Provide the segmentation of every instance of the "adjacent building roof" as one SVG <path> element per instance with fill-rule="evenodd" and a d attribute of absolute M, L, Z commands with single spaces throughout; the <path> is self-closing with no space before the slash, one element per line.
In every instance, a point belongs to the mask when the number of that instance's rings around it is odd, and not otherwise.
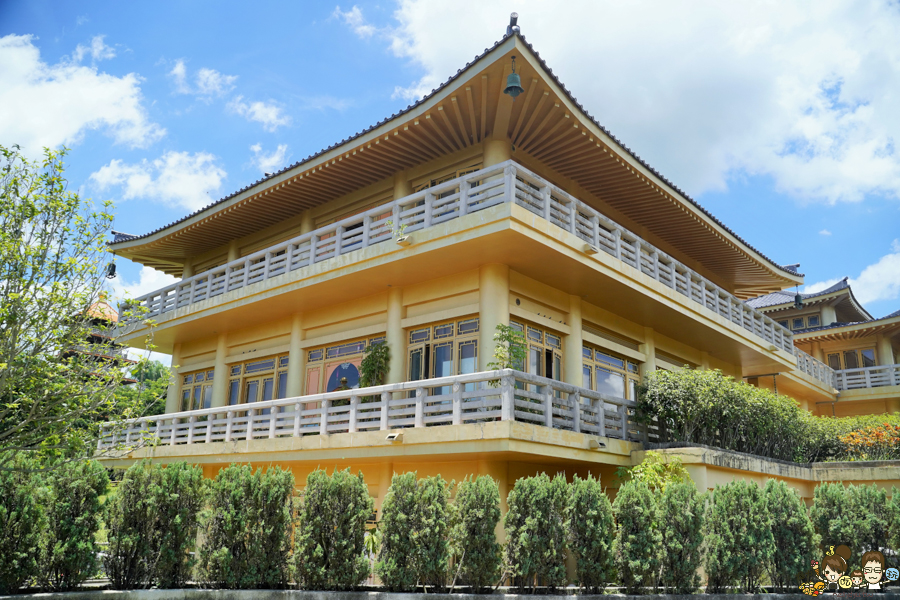
<path fill-rule="evenodd" d="M 793 305 L 797 292 L 788 291 L 779 291 L 768 294 L 747 300 L 745 304 L 757 309 L 779 306 L 786 304 Z M 800 294 L 804 300 L 811 299 L 823 296 L 845 289 L 849 289 L 848 277 L 844 277 L 841 281 L 823 290 L 814 293 Z"/>

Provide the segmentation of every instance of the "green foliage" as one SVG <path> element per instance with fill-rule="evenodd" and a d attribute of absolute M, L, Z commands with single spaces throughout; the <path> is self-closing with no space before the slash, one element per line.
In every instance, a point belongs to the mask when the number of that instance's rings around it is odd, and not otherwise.
<path fill-rule="evenodd" d="M 415 537 L 416 549 L 416 569 L 419 582 L 424 586 L 442 588 L 445 584 L 450 554 L 449 541 L 449 534 L 452 508 L 449 504 L 449 484 L 439 475 L 422 479 L 418 482 L 417 499 L 419 513 L 418 526 Z"/>
<path fill-rule="evenodd" d="M 663 539 L 656 524 L 656 504 L 652 491 L 644 481 L 626 481 L 620 488 L 613 504 L 613 508 L 618 528 L 613 548 L 615 564 L 618 572 L 620 585 L 624 587 L 628 594 L 640 593 L 641 588 L 656 587 L 659 564 L 658 550 Z"/>
<path fill-rule="evenodd" d="M 701 563 L 701 549 L 703 538 L 703 524 L 704 502 L 703 497 L 692 482 L 681 482 L 667 485 L 658 499 L 657 516 L 657 523 L 662 538 L 659 552 L 661 572 L 660 582 L 670 593 L 681 594 L 691 594 L 698 588 L 700 581 L 697 570 Z"/>
<path fill-rule="evenodd" d="M 385 343 L 371 344 L 365 349 L 364 356 L 360 364 L 360 387 L 369 387 L 383 385 L 385 382 L 389 368 L 390 358 L 390 347 Z"/>
<path fill-rule="evenodd" d="M 569 547 L 576 557 L 576 574 L 578 583 L 586 593 L 596 594 L 603 593 L 605 586 L 615 578 L 615 569 L 613 561 L 613 546 L 616 528 L 611 504 L 598 479 L 591 477 L 583 480 L 576 474 L 569 488 L 568 515 Z"/>
<path fill-rule="evenodd" d="M 199 573 L 202 580 L 212 587 L 234 589 L 284 588 L 287 583 L 292 516 L 293 474 L 278 467 L 253 470 L 251 466 L 233 464 L 219 472 L 211 486 L 208 507 L 201 518 L 205 538 L 199 550 Z"/>
<path fill-rule="evenodd" d="M 0 470 L 0 594 L 9 594 L 14 593 L 37 574 L 39 554 L 40 534 L 47 522 L 43 509 L 44 491 L 41 486 L 38 475 L 29 470 L 35 466 L 21 457 L 16 457 L 10 465 L 15 470 Z"/>
<path fill-rule="evenodd" d="M 813 504 L 810 510 L 810 518 L 823 544 L 830 545 L 846 544 L 853 552 L 851 562 L 857 560 L 862 553 L 869 550 L 877 550 L 890 555 L 889 548 L 897 548 L 889 543 L 892 533 L 899 526 L 896 500 L 888 501 L 886 490 L 875 485 L 852 485 L 846 486 L 839 482 L 835 483 L 823 482 L 814 489 Z"/>
<path fill-rule="evenodd" d="M 416 561 L 416 535 L 420 528 L 420 514 L 418 500 L 416 473 L 412 472 L 393 476 L 391 484 L 383 502 L 381 527 L 382 531 L 382 541 L 378 560 L 375 565 L 375 572 L 389 591 L 408 591 L 414 589 L 417 582 Z"/>
<path fill-rule="evenodd" d="M 683 466 L 680 457 L 669 457 L 657 451 L 647 451 L 641 463 L 632 467 L 618 467 L 617 476 L 624 481 L 635 480 L 644 482 L 653 490 L 664 491 L 669 484 L 691 482 L 689 474 Z"/>
<path fill-rule="evenodd" d="M 488 368 L 492 370 L 511 369 L 523 369 L 526 356 L 526 344 L 523 332 L 503 323 L 497 325 L 493 338 L 495 345 L 493 356 L 493 361 L 487 364 Z"/>
<path fill-rule="evenodd" d="M 0 332 L 0 458 L 0 468 L 5 468 L 16 454 L 27 453 L 47 459 L 90 457 L 95 450 L 101 422 L 116 418 L 138 416 L 143 408 L 129 398 L 116 396 L 129 367 L 125 362 L 98 358 L 95 354 L 115 354 L 114 338 L 92 344 L 93 355 L 81 351 L 96 325 L 88 309 L 99 300 L 105 282 L 104 268 L 108 260 L 106 237 L 113 219 L 108 202 L 98 207 L 67 189 L 63 161 L 66 151 L 45 150 L 44 160 L 33 162 L 24 157 L 17 146 L 0 148 Z M 129 332 L 125 326 L 112 333 L 119 335 Z"/>
<path fill-rule="evenodd" d="M 705 515 L 704 534 L 706 548 L 704 566 L 708 576 L 707 593 L 724 593 L 729 587 L 739 586 L 744 593 L 757 593 L 761 583 L 761 579 L 775 552 L 770 516 L 763 491 L 754 482 L 735 481 L 723 486 L 717 486 L 711 494 Z"/>
<path fill-rule="evenodd" d="M 770 516 L 775 554 L 768 567 L 769 578 L 776 591 L 783 593 L 796 589 L 803 580 L 803 575 L 808 572 L 818 543 L 816 534 L 804 503 L 797 493 L 786 485 L 783 481 L 769 480 L 764 488 L 763 493 Z"/>
<path fill-rule="evenodd" d="M 845 544 L 852 548 L 852 541 L 856 535 L 854 528 L 858 525 L 857 520 L 852 512 L 848 488 L 839 482 L 833 483 L 823 482 L 815 488 L 813 496 L 813 503 L 809 511 L 810 519 L 823 544 L 836 545 Z"/>
<path fill-rule="evenodd" d="M 459 557 L 461 578 L 477 593 L 495 583 L 500 573 L 500 567 L 502 559 L 501 548 L 496 539 L 495 529 L 500 518 L 500 499 L 498 483 L 490 477 L 485 475 L 473 479 L 467 478 L 459 484 L 456 496 L 456 505 L 457 517 L 452 536 L 455 554 Z"/>
<path fill-rule="evenodd" d="M 165 466 L 155 465 L 155 485 L 148 492 L 153 494 L 156 514 L 152 549 L 156 555 L 154 571 L 156 586 L 160 588 L 180 588 L 190 579 L 196 561 L 191 554 L 196 544 L 199 514 L 205 497 L 206 484 L 201 467 L 181 462 Z"/>
<path fill-rule="evenodd" d="M 371 543 L 366 547 L 366 521 L 372 514 L 374 503 L 370 496 L 362 474 L 352 475 L 349 469 L 334 472 L 330 478 L 324 470 L 316 470 L 308 476 L 296 537 L 294 560 L 296 579 L 302 588 L 312 590 L 350 590 L 362 584 L 369 574 L 369 562 L 364 553 L 372 553 L 376 549 Z"/>
<path fill-rule="evenodd" d="M 104 508 L 109 546 L 103 560 L 105 570 L 114 589 L 132 589 L 150 586 L 154 569 L 153 541 L 157 511 L 155 495 L 151 491 L 155 485 L 156 471 L 148 461 L 142 461 L 132 465 L 126 472 L 119 484 L 107 499 Z"/>
<path fill-rule="evenodd" d="M 97 461 L 77 461 L 63 464 L 50 472 L 47 478 L 48 495 L 46 504 L 47 524 L 42 536 L 39 580 L 43 587 L 56 591 L 70 591 L 96 573 L 98 566 L 95 536 L 100 524 L 100 497 L 106 492 L 109 482 L 106 470 Z"/>
<path fill-rule="evenodd" d="M 148 416 L 164 414 L 166 395 L 170 377 L 170 370 L 160 362 L 153 360 L 136 365 L 130 374 L 131 378 L 137 380 L 137 383 L 125 386 L 120 386 L 116 391 L 116 398 L 118 402 L 137 407 L 141 407 L 141 413 Z"/>
<path fill-rule="evenodd" d="M 508 511 L 505 517 L 505 525 L 508 538 L 506 552 L 508 566 L 520 589 L 541 584 L 554 588 L 566 585 L 565 553 L 567 536 L 566 517 L 568 490 L 564 475 L 560 474 L 552 479 L 544 473 L 535 476 L 519 479 L 508 497 Z"/>

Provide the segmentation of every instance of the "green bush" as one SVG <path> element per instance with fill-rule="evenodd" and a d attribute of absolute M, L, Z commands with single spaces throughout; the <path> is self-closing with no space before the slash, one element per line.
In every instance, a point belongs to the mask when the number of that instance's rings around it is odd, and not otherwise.
<path fill-rule="evenodd" d="M 775 552 L 770 516 L 762 490 L 755 483 L 744 481 L 734 481 L 726 485 L 716 487 L 711 495 L 704 521 L 705 555 L 704 565 L 707 573 L 707 593 L 725 593 L 729 587 L 738 586 L 746 593 L 756 593 L 759 589 L 762 577 Z"/>
<path fill-rule="evenodd" d="M 156 467 L 156 482 L 152 490 L 156 507 L 156 519 L 153 538 L 153 550 L 156 555 L 154 574 L 156 586 L 160 588 L 180 588 L 189 580 L 196 562 L 191 553 L 196 545 L 199 515 L 204 499 L 206 486 L 201 467 L 181 462 Z"/>
<path fill-rule="evenodd" d="M 560 474 L 551 479 L 545 472 L 535 476 L 519 479 L 508 496 L 508 511 L 505 517 L 507 540 L 506 553 L 508 567 L 519 589 L 534 588 L 538 585 L 545 585 L 551 589 L 566 585 L 565 555 L 567 538 L 566 515 L 568 490 L 564 475 Z"/>
<path fill-rule="evenodd" d="M 295 538 L 294 562 L 296 579 L 303 589 L 314 590 L 350 590 L 362 584 L 369 574 L 369 561 L 364 555 L 365 525 L 373 510 L 374 503 L 368 492 L 362 473 L 353 476 L 348 469 L 341 471 L 335 471 L 330 478 L 324 470 L 313 471 L 308 477 Z"/>
<path fill-rule="evenodd" d="M 381 526 L 382 530 L 382 540 L 378 560 L 375 565 L 375 571 L 385 587 L 392 591 L 409 591 L 414 589 L 418 580 L 416 569 L 416 538 L 421 526 L 418 499 L 416 473 L 412 472 L 399 475 L 394 475 L 389 489 L 383 502 Z"/>
<path fill-rule="evenodd" d="M 452 536 L 455 553 L 459 558 L 458 569 L 462 580 L 470 586 L 475 593 L 481 592 L 489 586 L 495 583 L 499 575 L 502 558 L 501 547 L 496 538 L 495 530 L 501 514 L 499 488 L 497 482 L 488 476 L 480 476 L 473 479 L 467 478 L 459 484 L 456 496 L 456 513 L 457 517 Z"/>
<path fill-rule="evenodd" d="M 449 500 L 449 484 L 439 475 L 423 479 L 418 482 L 417 501 L 419 511 L 418 528 L 416 535 L 416 569 L 419 582 L 424 586 L 442 588 L 446 582 L 450 554 L 449 535 L 451 518 Z"/>
<path fill-rule="evenodd" d="M 288 575 L 294 477 L 290 472 L 277 467 L 253 470 L 251 466 L 233 464 L 220 471 L 210 487 L 209 502 L 202 518 L 202 526 L 205 538 L 199 550 L 199 573 L 202 580 L 212 587 L 231 589 L 284 588 L 287 583 Z"/>
<path fill-rule="evenodd" d="M 615 570 L 613 562 L 613 546 L 616 530 L 612 506 L 598 479 L 591 477 L 582 479 L 576 474 L 569 488 L 568 515 L 569 547 L 576 559 L 576 574 L 578 583 L 586 593 L 598 594 L 602 593 L 607 584 L 615 579 Z"/>
<path fill-rule="evenodd" d="M 836 545 L 845 544 L 851 547 L 852 541 L 856 534 L 853 528 L 858 525 L 851 509 L 848 488 L 839 482 L 833 483 L 823 482 L 814 489 L 813 503 L 809 511 L 810 518 L 816 533 L 821 537 L 821 543 L 828 545 Z"/>
<path fill-rule="evenodd" d="M 886 490 L 874 485 L 845 485 L 839 482 L 835 483 L 823 482 L 814 489 L 813 504 L 810 510 L 810 518 L 824 545 L 846 544 L 853 552 L 850 562 L 856 561 L 861 554 L 869 550 L 877 550 L 890 556 L 889 548 L 896 548 L 890 541 L 892 531 L 896 531 L 900 525 L 897 501 L 888 502 Z"/>
<path fill-rule="evenodd" d="M 812 522 L 809 517 L 806 506 L 798 494 L 782 481 L 769 480 L 763 490 L 763 494 L 770 517 L 774 548 L 774 558 L 769 562 L 768 572 L 770 581 L 776 591 L 783 593 L 796 589 L 803 580 L 804 574 L 808 572 L 818 543 Z"/>
<path fill-rule="evenodd" d="M 42 534 L 39 582 L 43 587 L 56 591 L 66 591 L 74 589 L 84 581 L 96 574 L 98 566 L 95 535 L 100 525 L 100 497 L 107 491 L 109 480 L 105 469 L 97 461 L 79 461 L 64 464 L 49 472 L 46 479 L 48 490 L 48 500 L 46 504 L 47 525 Z"/>
<path fill-rule="evenodd" d="M 661 571 L 660 582 L 670 593 L 681 594 L 692 594 L 698 587 L 700 582 L 697 570 L 701 562 L 701 547 L 703 539 L 703 524 L 704 502 L 703 497 L 692 482 L 669 484 L 658 498 L 657 515 L 657 522 L 661 537 L 659 556 Z"/>
<path fill-rule="evenodd" d="M 30 465 L 21 459 L 16 459 L 9 465 L 18 470 L 0 470 L 0 594 L 12 594 L 38 574 L 37 567 L 40 554 L 40 535 L 47 521 L 43 510 L 44 492 L 38 475 L 27 470 Z"/>
<path fill-rule="evenodd" d="M 618 527 L 613 549 L 616 568 L 620 585 L 625 588 L 626 594 L 638 594 L 642 588 L 656 587 L 659 568 L 659 560 L 658 553 L 662 538 L 656 523 L 656 505 L 654 497 L 648 485 L 642 481 L 632 480 L 622 484 L 613 503 L 613 508 Z"/>
<path fill-rule="evenodd" d="M 128 469 L 117 487 L 107 499 L 104 512 L 109 545 L 103 560 L 106 573 L 114 589 L 131 589 L 147 587 L 151 584 L 155 562 L 153 543 L 157 513 L 156 498 L 152 491 L 156 484 L 157 472 L 148 461 L 141 461 L 134 464 Z"/>

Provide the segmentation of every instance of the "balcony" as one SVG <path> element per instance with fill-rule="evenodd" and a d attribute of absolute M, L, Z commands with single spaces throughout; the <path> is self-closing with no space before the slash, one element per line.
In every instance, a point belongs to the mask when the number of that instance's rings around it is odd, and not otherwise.
<path fill-rule="evenodd" d="M 793 352 L 797 360 L 797 365 L 799 370 L 831 389 L 838 388 L 838 377 L 832 368 L 799 349 L 795 347 Z"/>
<path fill-rule="evenodd" d="M 900 386 L 900 364 L 853 369 L 848 369 L 836 371 L 836 386 L 840 391 L 848 390 L 874 388 L 892 386 Z"/>
<path fill-rule="evenodd" d="M 645 441 L 656 438 L 654 428 L 633 422 L 634 402 L 548 379 L 508 369 L 349 390 L 262 402 L 190 411 L 125 421 L 125 425 L 105 424 L 97 449 L 101 451 L 149 443 L 174 446 L 322 435 L 506 421 L 516 421 L 579 433 L 630 441 Z"/>
<path fill-rule="evenodd" d="M 146 310 L 146 318 L 154 318 L 235 290 L 254 285 L 321 262 L 393 240 L 400 231 L 405 235 L 501 204 L 513 202 L 540 218 L 573 234 L 585 242 L 584 250 L 587 254 L 602 252 L 626 264 L 780 350 L 794 354 L 791 332 L 670 256 L 564 191 L 514 162 L 507 161 L 427 189 L 220 266 L 133 300 Z"/>

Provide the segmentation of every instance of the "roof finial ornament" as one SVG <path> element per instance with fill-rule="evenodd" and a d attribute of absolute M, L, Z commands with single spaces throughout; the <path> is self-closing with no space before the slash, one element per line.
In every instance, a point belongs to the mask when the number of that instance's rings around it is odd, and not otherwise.
<path fill-rule="evenodd" d="M 520 29 L 517 24 L 518 15 L 515 11 L 510 14 L 510 22 L 507 28 L 506 35 L 509 36 L 520 31 Z"/>

